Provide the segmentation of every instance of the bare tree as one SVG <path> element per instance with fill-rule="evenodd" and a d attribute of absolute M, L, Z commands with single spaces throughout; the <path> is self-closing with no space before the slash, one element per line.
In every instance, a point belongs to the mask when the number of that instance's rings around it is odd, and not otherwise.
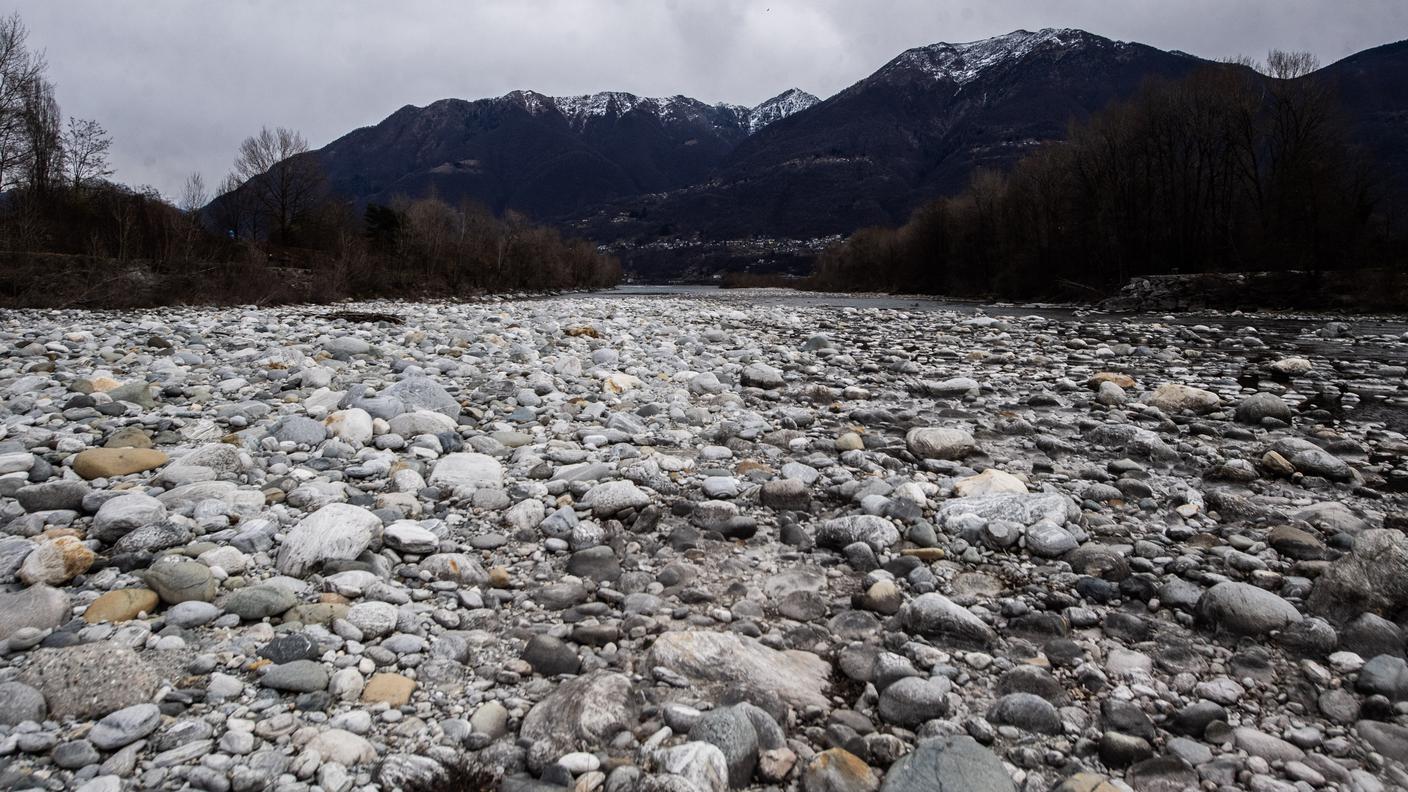
<path fill-rule="evenodd" d="M 33 97 L 35 85 L 41 82 L 46 66 L 43 56 L 32 52 L 27 48 L 28 31 L 17 13 L 0 20 L 0 190 L 8 189 L 28 175 L 29 129 L 27 122 L 28 108 Z"/>
<path fill-rule="evenodd" d="M 323 175 L 315 157 L 310 154 L 306 141 L 297 131 L 281 127 L 271 130 L 265 126 L 258 135 L 244 139 L 235 162 L 235 172 L 243 182 L 242 191 L 248 191 L 261 211 L 269 217 L 271 239 L 286 244 L 296 227 L 305 220 L 318 204 L 323 192 Z"/>
<path fill-rule="evenodd" d="M 25 178 L 30 189 L 42 194 L 55 184 L 63 172 L 62 122 L 59 107 L 54 97 L 52 84 L 41 78 L 30 83 L 23 113 Z"/>
<path fill-rule="evenodd" d="M 108 153 L 111 147 L 112 140 L 100 123 L 95 120 L 70 117 L 67 127 L 63 134 L 64 168 L 68 182 L 75 189 L 92 184 L 113 174 L 108 162 Z"/>
<path fill-rule="evenodd" d="M 1309 75 L 1319 68 L 1318 58 L 1312 53 L 1304 51 L 1296 52 L 1277 50 L 1272 50 L 1268 55 L 1266 63 L 1266 73 L 1273 78 L 1285 80 L 1295 79 Z"/>
<path fill-rule="evenodd" d="M 194 215 L 202 209 L 209 201 L 209 195 L 202 174 L 193 171 L 187 178 L 184 184 L 179 200 L 178 208 L 189 215 Z"/>

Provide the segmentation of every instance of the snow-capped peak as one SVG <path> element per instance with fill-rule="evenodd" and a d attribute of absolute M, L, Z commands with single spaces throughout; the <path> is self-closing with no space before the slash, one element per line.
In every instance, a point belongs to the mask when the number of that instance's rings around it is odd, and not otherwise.
<path fill-rule="evenodd" d="M 796 88 L 792 88 L 748 110 L 745 118 L 748 132 L 750 135 L 775 122 L 812 107 L 820 101 L 816 96 Z"/>
<path fill-rule="evenodd" d="M 644 97 L 624 92 L 602 92 L 585 95 L 551 97 L 532 91 L 514 91 L 503 97 L 518 104 L 536 116 L 555 109 L 575 127 L 585 124 L 589 118 L 618 117 L 639 109 L 652 113 L 660 118 L 695 118 L 719 125 L 739 124 L 750 135 L 769 124 L 812 106 L 819 101 L 816 97 L 798 89 L 791 89 L 752 108 L 722 103 L 713 106 L 682 95 L 666 97 Z"/>
<path fill-rule="evenodd" d="M 885 71 L 898 68 L 920 70 L 937 79 L 948 80 L 962 85 L 975 79 L 987 69 L 1000 64 L 1018 61 L 1038 49 L 1069 47 L 1076 44 L 1105 40 L 1081 30 L 1066 28 L 1047 28 L 1035 32 L 1020 30 L 1004 35 L 978 41 L 958 43 L 938 43 L 908 50 L 895 59 Z M 1122 47 L 1125 42 L 1108 42 Z"/>

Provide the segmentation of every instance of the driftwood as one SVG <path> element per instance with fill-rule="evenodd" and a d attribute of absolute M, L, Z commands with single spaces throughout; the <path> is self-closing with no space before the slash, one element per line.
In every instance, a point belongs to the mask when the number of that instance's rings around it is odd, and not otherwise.
<path fill-rule="evenodd" d="M 389 314 L 377 312 L 353 311 L 338 311 L 324 314 L 324 318 L 359 323 L 366 323 L 385 322 L 390 324 L 399 325 L 403 323 L 402 318 Z"/>

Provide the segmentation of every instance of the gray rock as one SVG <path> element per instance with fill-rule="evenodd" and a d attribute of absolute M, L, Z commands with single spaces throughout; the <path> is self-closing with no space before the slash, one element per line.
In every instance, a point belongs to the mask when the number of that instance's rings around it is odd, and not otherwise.
<path fill-rule="evenodd" d="M 271 585 L 258 585 L 239 589 L 230 594 L 223 603 L 225 611 L 238 615 L 242 620 L 253 621 L 281 614 L 298 604 L 298 599 L 289 591 L 283 587 Z"/>
<path fill-rule="evenodd" d="M 690 680 L 698 691 L 717 695 L 726 690 L 748 690 L 778 697 L 788 705 L 801 709 L 812 706 L 829 707 L 828 693 L 831 665 L 813 653 L 795 650 L 775 650 L 752 638 L 735 633 L 693 630 L 665 632 L 655 640 L 646 659 L 645 668 L 659 668 Z"/>
<path fill-rule="evenodd" d="M 379 395 L 399 401 L 404 412 L 424 410 L 440 413 L 458 422 L 461 411 L 460 405 L 450 393 L 440 384 L 425 376 L 408 376 L 383 390 Z"/>
<path fill-rule="evenodd" d="M 1351 552 L 1335 561 L 1318 577 L 1307 601 L 1308 610 L 1336 621 L 1348 621 L 1366 611 L 1390 618 L 1408 605 L 1408 576 L 1402 573 L 1408 566 L 1408 536 L 1394 530 L 1376 529 L 1366 531 L 1356 538 Z"/>
<path fill-rule="evenodd" d="M 276 690 L 303 693 L 323 690 L 327 688 L 330 676 L 326 668 L 322 663 L 312 660 L 297 660 L 292 662 L 269 666 L 260 681 L 263 686 Z"/>
<path fill-rule="evenodd" d="M 343 503 L 333 503 L 321 508 L 298 523 L 284 538 L 278 557 L 278 569 L 284 574 L 301 577 L 327 561 L 354 559 L 370 546 L 373 529 L 381 527 L 381 520 L 373 513 L 363 508 Z"/>
<path fill-rule="evenodd" d="M 1336 481 L 1348 480 L 1353 477 L 1353 471 L 1349 464 L 1333 454 L 1306 440 L 1298 438 L 1284 438 L 1273 444 L 1271 449 L 1285 458 L 1296 470 L 1309 475 L 1319 476 Z"/>
<path fill-rule="evenodd" d="M 897 680 L 885 687 L 879 699 L 879 712 L 882 718 L 888 722 L 907 728 L 914 728 L 928 721 L 944 717 L 949 711 L 947 697 L 952 685 L 945 677 L 924 678 L 909 676 Z"/>
<path fill-rule="evenodd" d="M 537 635 L 528 641 L 522 656 L 537 673 L 547 676 L 562 674 L 575 674 L 580 670 L 581 661 L 573 647 L 554 637 L 547 635 Z"/>
<path fill-rule="evenodd" d="M 752 778 L 759 754 L 759 739 L 751 720 L 740 707 L 723 707 L 703 714 L 689 731 L 689 740 L 708 743 L 718 748 L 723 755 L 728 768 L 729 785 L 736 788 L 747 787 Z"/>
<path fill-rule="evenodd" d="M 166 517 L 166 507 L 162 502 L 143 493 L 129 493 L 105 501 L 94 516 L 90 537 L 111 545 L 123 536 L 141 526 L 157 522 Z"/>
<path fill-rule="evenodd" d="M 588 490 L 581 502 L 582 507 L 591 509 L 594 516 L 601 518 L 614 516 L 623 511 L 642 508 L 651 502 L 647 494 L 630 481 L 617 480 L 598 483 Z"/>
<path fill-rule="evenodd" d="M 175 604 L 190 601 L 208 602 L 213 600 L 219 585 L 213 577 L 209 567 L 196 561 L 183 560 L 163 561 L 149 568 L 142 576 L 148 587 L 157 592 L 166 604 Z"/>
<path fill-rule="evenodd" d="M 112 751 L 121 748 L 152 733 L 161 724 L 161 711 L 155 704 L 145 703 L 127 707 L 109 714 L 101 719 L 88 733 L 87 738 L 99 750 Z"/>
<path fill-rule="evenodd" d="M 72 606 L 69 596 L 65 591 L 42 584 L 35 584 L 21 591 L 9 593 L 0 593 L 0 640 L 10 638 L 20 630 L 30 628 L 45 630 L 56 628 L 69 618 Z"/>
<path fill-rule="evenodd" d="M 994 642 L 997 637 L 992 629 L 971 612 L 938 593 L 932 592 L 921 595 L 910 602 L 901 610 L 901 619 L 908 629 L 930 638 L 955 640 L 966 643 L 986 646 Z"/>
<path fill-rule="evenodd" d="M 1275 594 L 1247 583 L 1226 581 L 1215 585 L 1202 594 L 1197 605 L 1197 610 L 1200 617 L 1217 628 L 1244 635 L 1261 636 L 1301 620 L 1301 615 L 1293 605 Z"/>
<path fill-rule="evenodd" d="M 1355 686 L 1361 692 L 1367 694 L 1380 694 L 1388 697 L 1390 701 L 1399 701 L 1408 699 L 1408 662 L 1401 657 L 1383 654 L 1370 658 L 1361 668 Z"/>
<path fill-rule="evenodd" d="M 908 432 L 905 439 L 909 451 L 915 456 L 921 459 L 955 460 L 964 458 L 974 452 L 976 445 L 972 435 L 964 429 L 952 428 L 931 428 L 917 427 Z"/>
<path fill-rule="evenodd" d="M 47 716 L 47 708 L 43 695 L 36 689 L 20 682 L 2 682 L 0 686 L 0 725 L 13 726 L 26 721 L 42 722 Z"/>
<path fill-rule="evenodd" d="M 1048 734 L 1060 734 L 1062 729 L 1060 717 L 1055 707 L 1043 698 L 1026 692 L 1015 692 L 1003 696 L 996 701 L 987 713 L 987 719 L 993 723 L 1014 726 L 1023 730 Z"/>
<path fill-rule="evenodd" d="M 746 386 L 767 389 L 774 389 L 783 387 L 785 383 L 782 372 L 778 369 L 762 363 L 753 363 L 744 367 L 740 376 L 740 381 Z"/>
<path fill-rule="evenodd" d="M 897 762 L 886 775 L 880 792 L 1016 792 L 1016 787 L 1000 761 L 992 752 L 968 736 L 947 736 L 920 740 L 914 751 Z"/>
<path fill-rule="evenodd" d="M 1079 518 L 1079 510 L 1069 497 L 1055 493 L 1003 493 L 988 495 L 980 495 L 951 499 L 940 504 L 937 510 L 938 517 L 945 521 L 971 513 L 986 520 L 1003 520 L 1030 526 L 1044 520 L 1061 525 Z"/>
<path fill-rule="evenodd" d="M 1042 558 L 1057 558 L 1075 549 L 1079 544 L 1071 533 L 1055 523 L 1043 519 L 1025 530 L 1026 547 L 1029 552 Z"/>
<path fill-rule="evenodd" d="M 49 706 L 51 718 L 91 720 L 125 708 L 150 701 L 157 691 L 160 680 L 156 672 L 144 659 L 129 648 L 110 642 L 96 642 L 71 647 L 39 650 L 31 654 L 31 662 L 21 676 L 21 681 L 41 692 Z"/>
<path fill-rule="evenodd" d="M 595 672 L 562 683 L 555 691 L 533 706 L 521 724 L 520 737 L 534 742 L 543 741 L 548 747 L 548 753 L 555 757 L 577 750 L 594 750 L 610 741 L 615 735 L 636 725 L 641 704 L 640 691 L 630 678 L 622 674 Z"/>
<path fill-rule="evenodd" d="M 1366 720 L 1360 720 L 1355 725 L 1355 729 L 1363 740 L 1376 751 L 1388 758 L 1401 763 L 1408 764 L 1408 727 L 1395 724 Z"/>
<path fill-rule="evenodd" d="M 863 542 L 877 552 L 886 550 L 898 543 L 900 539 L 899 531 L 890 520 L 874 515 L 854 515 L 828 520 L 818 528 L 815 538 L 817 546 L 838 551 L 856 542 Z"/>
<path fill-rule="evenodd" d="M 81 511 L 84 497 L 92 490 L 87 482 L 75 480 L 57 480 L 23 487 L 14 496 L 27 512 L 66 510 Z"/>
<path fill-rule="evenodd" d="M 1269 417 L 1289 423 L 1293 420 L 1293 414 L 1290 407 L 1277 395 L 1263 392 L 1244 397 L 1237 405 L 1235 411 L 1235 417 L 1238 422 L 1250 424 L 1260 424 L 1263 418 Z"/>
<path fill-rule="evenodd" d="M 314 447 L 320 444 L 327 438 L 327 428 L 322 422 L 301 416 L 288 416 L 276 423 L 270 430 L 270 434 L 280 442 L 290 442 L 300 446 Z"/>
<path fill-rule="evenodd" d="M 498 487 L 502 485 L 504 474 L 503 467 L 496 459 L 483 454 L 466 452 L 449 454 L 436 463 L 429 480 L 431 486 L 440 487 L 450 491 L 461 490 L 474 490 L 486 487 Z"/>

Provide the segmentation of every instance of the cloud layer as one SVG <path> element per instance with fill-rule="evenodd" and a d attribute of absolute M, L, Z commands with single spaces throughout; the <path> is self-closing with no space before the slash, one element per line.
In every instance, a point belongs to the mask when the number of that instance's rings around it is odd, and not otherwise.
<path fill-rule="evenodd" d="M 555 95 L 620 90 L 646 95 L 684 94 L 705 100 L 753 104 L 794 86 L 825 97 L 862 78 L 905 48 L 940 41 L 970 41 L 1023 28 L 1070 27 L 1213 58 L 1242 54 L 1261 56 L 1271 48 L 1310 50 L 1327 63 L 1408 32 L 1408 4 L 1398 0 L 1177 0 L 967 0 L 756 0 L 410 0 L 393 4 L 377 0 L 231 0 L 217 3 L 180 0 L 20 0 L 14 4 L 31 29 L 32 43 L 46 51 L 65 113 L 99 119 L 113 135 L 116 178 L 176 195 L 187 173 L 199 170 L 213 184 L 227 171 L 238 142 L 264 124 L 297 127 L 317 147 L 359 126 L 373 124 L 399 107 L 448 97 L 480 98 L 524 87 Z"/>

